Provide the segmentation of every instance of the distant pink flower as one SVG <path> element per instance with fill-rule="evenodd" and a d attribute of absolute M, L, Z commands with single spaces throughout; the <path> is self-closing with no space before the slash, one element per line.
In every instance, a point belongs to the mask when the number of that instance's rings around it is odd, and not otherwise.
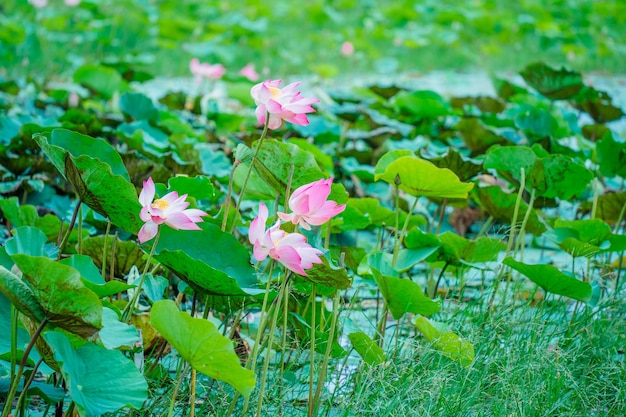
<path fill-rule="evenodd" d="M 195 77 L 196 83 L 200 83 L 202 78 L 203 77 L 211 79 L 218 79 L 222 77 L 226 72 L 225 67 L 221 64 L 216 64 L 212 65 L 207 63 L 200 63 L 197 58 L 193 58 L 190 62 L 190 70 Z"/>
<path fill-rule="evenodd" d="M 300 92 L 295 90 L 302 82 L 292 83 L 281 89 L 279 86 L 282 80 L 267 80 L 252 87 L 251 91 L 251 95 L 257 106 L 255 113 L 259 124 L 265 124 L 268 111 L 269 113 L 269 119 L 268 128 L 272 130 L 279 128 L 282 124 L 282 120 L 298 125 L 307 125 L 310 123 L 305 113 L 311 113 L 315 111 L 310 105 L 319 102 L 319 99 L 302 97 Z"/>
<path fill-rule="evenodd" d="M 323 252 L 310 246 L 306 241 L 306 237 L 299 233 L 288 233 L 280 229 L 280 220 L 275 224 L 266 230 L 266 224 L 268 217 L 268 210 L 265 204 L 260 204 L 259 208 L 258 215 L 251 223 L 249 230 L 249 242 L 254 245 L 253 255 L 257 261 L 263 261 L 268 256 L 278 261 L 288 269 L 303 276 L 308 276 L 304 269 L 310 269 L 313 265 L 322 263 L 319 257 Z"/>
<path fill-rule="evenodd" d="M 345 205 L 338 205 L 334 200 L 327 201 L 331 188 L 333 177 L 326 180 L 322 179 L 302 186 L 295 190 L 291 196 L 288 203 L 292 213 L 290 214 L 279 212 L 277 214 L 283 221 L 290 221 L 294 224 L 298 224 L 303 228 L 307 230 L 311 229 L 310 224 L 315 226 L 324 224 L 331 218 L 344 211 Z"/>
<path fill-rule="evenodd" d="M 345 41 L 341 46 L 341 54 L 344 56 L 349 56 L 355 53 L 355 49 L 352 43 L 348 41 Z"/>
<path fill-rule="evenodd" d="M 159 225 L 163 223 L 176 230 L 200 230 L 199 226 L 195 223 L 202 222 L 201 216 L 207 216 L 207 213 L 198 209 L 186 209 L 190 203 L 185 201 L 187 193 L 179 197 L 177 192 L 173 191 L 160 198 L 154 200 L 155 194 L 155 186 L 151 177 L 148 180 L 143 182 L 143 188 L 139 196 L 139 201 L 142 206 L 140 217 L 145 223 L 140 230 L 138 236 L 141 244 L 155 237 L 158 231 Z"/>
<path fill-rule="evenodd" d="M 70 6 L 68 7 L 73 7 L 78 6 L 81 2 L 83 0 L 64 0 L 65 5 Z"/>
<path fill-rule="evenodd" d="M 43 8 L 47 6 L 48 2 L 48 0 L 29 0 L 28 2 L 32 5 L 37 8 Z"/>
<path fill-rule="evenodd" d="M 260 76 L 259 75 L 256 71 L 253 64 L 248 64 L 240 70 L 239 74 L 240 74 L 248 79 L 253 82 L 257 81 L 258 80 Z"/>

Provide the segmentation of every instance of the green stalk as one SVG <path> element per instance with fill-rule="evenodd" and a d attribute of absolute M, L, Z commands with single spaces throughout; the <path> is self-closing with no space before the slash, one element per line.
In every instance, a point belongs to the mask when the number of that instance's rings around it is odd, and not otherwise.
<path fill-rule="evenodd" d="M 313 403 L 314 397 L 314 390 L 313 390 L 315 370 L 315 356 L 316 334 L 316 283 L 313 283 L 312 287 L 311 296 L 312 309 L 311 314 L 311 334 L 310 357 L 309 384 L 308 417 L 312 417 L 314 414 L 315 407 Z M 260 416 L 260 413 L 256 414 Z"/>
<path fill-rule="evenodd" d="M 79 210 L 79 215 L 78 213 L 79 220 L 77 224 L 78 238 L 77 248 L 77 252 L 80 256 L 82 253 L 82 233 L 83 213 L 82 205 L 81 203 Z"/>
<path fill-rule="evenodd" d="M 177 395 L 181 385 L 183 378 L 187 371 L 189 365 L 190 364 L 186 363 L 184 368 L 181 373 L 182 363 L 183 365 L 184 361 L 181 357 L 177 370 L 177 381 L 174 390 L 171 397 L 169 410 L 168 411 L 167 417 L 172 417 Z"/>
<path fill-rule="evenodd" d="M 19 383 L 23 374 L 27 359 L 38 338 L 48 322 L 47 318 L 44 319 L 33 334 L 27 346 L 24 351 L 17 373 L 13 379 L 6 399 L 5 406 L 3 410 L 2 417 L 8 417 L 11 410 L 12 404 L 19 385 Z"/>
<path fill-rule="evenodd" d="M 229 178 L 228 190 L 226 196 L 224 207 L 224 213 L 221 228 L 222 232 L 226 230 L 227 223 L 230 206 L 230 202 L 233 190 L 234 173 L 236 169 L 239 165 L 240 161 L 236 160 L 233 164 Z"/>
<path fill-rule="evenodd" d="M 143 283 L 148 270 L 157 245 L 159 240 L 160 234 L 160 228 L 159 228 L 155 237 L 154 242 L 151 249 L 138 285 L 135 289 L 132 299 L 129 303 L 124 310 L 122 317 L 122 322 L 129 322 L 135 305 L 139 298 Z"/>
<path fill-rule="evenodd" d="M 246 188 L 253 168 L 254 164 L 257 159 L 260 150 L 263 142 L 267 134 L 270 116 L 269 111 L 266 114 L 266 121 L 256 149 L 245 177 L 240 192 L 239 198 L 236 205 L 236 209 L 239 210 L 241 202 L 243 199 Z"/>
<path fill-rule="evenodd" d="M 57 260 L 60 260 L 64 249 L 68 241 L 75 222 L 78 214 L 78 211 L 81 205 L 82 201 L 78 200 L 77 204 L 73 212 L 68 229 L 65 233 L 63 238 L 59 246 Z M 103 260 L 104 263 L 104 257 Z"/>
<path fill-rule="evenodd" d="M 111 224 L 110 220 L 107 220 L 107 226 L 105 231 L 103 248 L 102 263 L 101 271 L 101 275 L 106 282 L 106 261 L 107 257 L 106 253 L 108 237 L 110 232 Z"/>
<path fill-rule="evenodd" d="M 269 313 L 267 307 L 271 286 L 274 263 L 273 258 L 270 262 L 270 269 L 261 311 L 259 321 L 259 326 L 257 330 L 257 333 L 254 344 L 246 362 L 245 367 L 253 371 L 255 370 L 259 346 L 261 343 L 262 335 L 266 326 Z M 235 393 L 225 417 L 230 417 L 234 411 L 239 396 L 239 392 L 235 392 Z M 247 409 L 249 401 L 249 397 L 247 397 L 244 402 L 244 416 Z"/>
<path fill-rule="evenodd" d="M 40 358 L 34 367 L 30 375 L 28 380 L 24 384 L 22 390 L 18 398 L 16 405 L 17 409 L 22 409 L 25 405 L 26 394 L 36 375 L 39 367 L 43 361 L 43 358 Z"/>
<path fill-rule="evenodd" d="M 11 343 L 10 347 L 11 355 L 10 376 L 13 377 L 17 366 L 17 340 L 18 326 L 19 314 L 14 305 L 12 303 L 11 306 Z"/>
<path fill-rule="evenodd" d="M 511 221 L 511 229 L 505 254 L 505 258 L 508 257 L 512 249 L 515 236 L 515 231 L 517 220 L 525 186 L 525 171 L 523 167 L 520 170 L 521 175 L 520 188 L 518 192 L 514 209 L 513 217 Z M 504 265 L 501 265 L 496 276 L 494 288 L 488 304 L 488 310 L 491 310 L 500 284 L 501 279 L 500 278 L 504 270 Z M 509 273 L 507 284 L 507 289 L 512 276 Z"/>
<path fill-rule="evenodd" d="M 256 415 L 261 416 L 262 407 L 264 398 L 265 387 L 267 382 L 267 375 L 268 373 L 272 347 L 281 304 L 284 293 L 286 291 L 291 273 L 289 273 L 283 281 L 280 288 L 279 293 L 274 301 L 277 303 L 273 305 L 273 311 L 272 320 L 268 337 L 267 346 L 268 351 L 265 357 L 259 391 L 259 397 L 257 405 Z M 242 417 L 245 417 L 247 410 L 247 400 L 244 405 L 244 409 L 242 413 Z"/>
<path fill-rule="evenodd" d="M 340 292 L 337 290 L 333 302 L 333 313 L 328 341 L 320 372 L 318 379 L 318 382 L 313 400 L 315 407 L 314 414 L 317 415 L 318 413 L 319 402 L 321 397 L 321 393 L 325 382 L 326 372 L 328 368 L 328 364 L 337 321 L 339 314 L 339 308 Z"/>

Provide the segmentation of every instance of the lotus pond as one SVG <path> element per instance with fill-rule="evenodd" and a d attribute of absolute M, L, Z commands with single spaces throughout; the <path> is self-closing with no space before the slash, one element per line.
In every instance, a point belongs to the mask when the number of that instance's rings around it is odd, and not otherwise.
<path fill-rule="evenodd" d="M 260 2 L 141 1 L 10 0 L 0 5 L 0 402 L 2 416 L 59 416 L 623 416 L 626 412 L 626 309 L 624 269 L 626 198 L 626 82 L 623 63 L 624 5 L 620 2 L 568 2 L 547 7 L 531 0 L 511 6 L 485 0 L 461 7 L 451 2 L 393 2 L 386 6 L 367 1 L 278 3 L 270 10 Z"/>

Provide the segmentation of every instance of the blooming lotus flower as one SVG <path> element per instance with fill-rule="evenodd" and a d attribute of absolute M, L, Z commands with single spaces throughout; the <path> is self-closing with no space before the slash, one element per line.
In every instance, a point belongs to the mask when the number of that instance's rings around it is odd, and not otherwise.
<path fill-rule="evenodd" d="M 322 179 L 302 186 L 295 190 L 290 197 L 288 205 L 292 212 L 291 214 L 279 212 L 277 213 L 280 218 L 285 221 L 290 221 L 294 224 L 298 224 L 303 228 L 307 230 L 311 229 L 310 225 L 318 226 L 325 223 L 331 218 L 344 211 L 346 205 L 338 205 L 334 200 L 327 201 L 331 188 L 333 177 L 326 180 Z"/>
<path fill-rule="evenodd" d="M 259 124 L 265 124 L 268 111 L 269 117 L 268 128 L 272 130 L 279 128 L 282 124 L 282 120 L 298 125 L 308 125 L 309 121 L 306 115 L 315 111 L 310 105 L 319 102 L 319 99 L 302 97 L 300 92 L 295 90 L 302 82 L 294 82 L 281 89 L 279 86 L 282 80 L 267 80 L 252 87 L 251 91 L 251 95 L 257 106 L 255 113 Z"/>
<path fill-rule="evenodd" d="M 352 43 L 348 41 L 345 41 L 341 46 L 341 54 L 344 56 L 349 56 L 355 53 L 355 49 Z"/>
<path fill-rule="evenodd" d="M 142 206 L 140 217 L 145 223 L 140 230 L 138 236 L 141 244 L 155 237 L 157 233 L 160 224 L 165 224 L 176 230 L 201 230 L 196 223 L 203 221 L 201 216 L 207 216 L 207 213 L 198 209 L 186 209 L 190 203 L 185 201 L 187 193 L 179 197 L 177 192 L 173 191 L 160 198 L 154 200 L 155 194 L 155 186 L 151 177 L 148 180 L 143 182 L 143 188 L 139 196 L 139 201 Z"/>
<path fill-rule="evenodd" d="M 240 70 L 239 74 L 254 82 L 258 80 L 260 76 L 259 75 L 256 71 L 253 64 L 248 64 Z"/>
<path fill-rule="evenodd" d="M 200 83 L 202 77 L 213 79 L 219 79 L 224 75 L 226 71 L 225 67 L 221 64 L 216 64 L 212 65 L 207 63 L 200 63 L 197 58 L 193 58 L 190 62 L 190 70 L 195 77 L 196 83 Z"/>
<path fill-rule="evenodd" d="M 288 233 L 280 229 L 280 220 L 275 224 L 266 230 L 266 224 L 268 217 L 268 210 L 264 203 L 259 206 L 258 216 L 251 223 L 249 230 L 249 242 L 254 245 L 253 255 L 257 261 L 263 261 L 268 256 L 278 261 L 288 269 L 301 275 L 307 276 L 305 269 L 311 269 L 314 263 L 318 264 L 323 262 L 318 258 L 323 252 L 310 246 L 306 241 L 306 237 L 299 233 Z"/>

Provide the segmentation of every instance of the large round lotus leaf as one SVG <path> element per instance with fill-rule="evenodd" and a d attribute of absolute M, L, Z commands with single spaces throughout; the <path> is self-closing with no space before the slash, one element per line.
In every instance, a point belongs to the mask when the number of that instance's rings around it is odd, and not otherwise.
<path fill-rule="evenodd" d="M 61 366 L 61 370 L 68 387 L 69 395 L 74 402 L 81 417 L 96 417 L 108 412 L 112 412 L 128 406 L 139 410 L 147 398 L 148 390 L 147 383 L 132 361 L 127 358 L 119 350 L 108 350 L 90 342 L 77 346 L 72 343 L 80 344 L 60 332 L 52 331 L 45 333 L 44 338 L 53 349 L 55 359 Z"/>
<path fill-rule="evenodd" d="M 102 326 L 102 305 L 97 295 L 83 285 L 79 272 L 70 266 L 64 265 L 45 257 L 36 257 L 25 255 L 13 255 L 12 258 L 23 273 L 23 278 L 28 284 L 45 313 L 45 316 L 53 326 L 61 328 L 87 338 L 93 336 Z"/>
<path fill-rule="evenodd" d="M 443 198 L 467 198 L 469 192 L 473 187 L 474 183 L 462 183 L 456 175 L 451 170 L 439 168 L 430 162 L 413 156 L 403 156 L 390 163 L 386 168 L 382 174 L 375 174 L 375 180 L 381 179 L 391 184 L 395 184 L 402 190 L 414 196 L 438 197 Z"/>
<path fill-rule="evenodd" d="M 174 230 L 166 226 L 161 226 L 159 242 L 153 256 L 156 260 L 195 287 L 206 293 L 222 295 L 250 295 L 259 294 L 264 291 L 253 288 L 257 285 L 257 278 L 254 269 L 250 263 L 250 253 L 232 234 L 223 232 L 218 226 L 210 223 L 200 223 L 201 230 Z"/>
<path fill-rule="evenodd" d="M 154 327 L 176 350 L 180 356 L 199 372 L 217 380 L 223 381 L 231 385 L 241 393 L 246 396 L 251 393 L 255 385 L 255 375 L 253 371 L 243 368 L 238 357 L 235 352 L 232 340 L 223 336 L 213 323 L 204 319 L 194 318 L 185 312 L 181 312 L 172 300 L 162 300 L 154 304 L 151 313 L 151 322 Z"/>
<path fill-rule="evenodd" d="M 142 225 L 139 215 L 141 209 L 135 188 L 128 180 L 128 175 L 118 154 L 115 158 L 116 151 L 105 142 L 62 129 L 54 129 L 50 140 L 44 135 L 35 135 L 34 139 L 64 177 L 71 183 L 82 202 L 100 214 L 110 219 L 112 223 L 127 231 L 137 234 Z"/>

